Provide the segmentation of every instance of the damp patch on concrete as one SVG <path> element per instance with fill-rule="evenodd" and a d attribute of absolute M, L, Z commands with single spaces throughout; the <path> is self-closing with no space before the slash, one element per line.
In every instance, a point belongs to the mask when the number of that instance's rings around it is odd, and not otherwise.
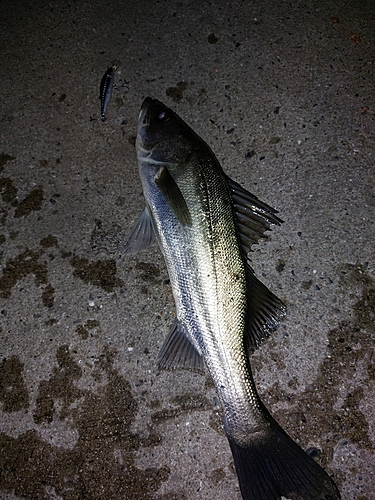
<path fill-rule="evenodd" d="M 52 377 L 48 380 L 44 380 L 40 383 L 38 393 L 36 404 L 36 408 L 33 416 L 35 423 L 39 424 L 43 422 L 52 422 L 56 414 L 55 401 L 59 399 L 61 408 L 58 418 L 64 419 L 69 412 L 69 406 L 82 395 L 82 391 L 76 388 L 74 381 L 80 379 L 83 371 L 74 361 L 70 355 L 68 346 L 64 345 L 59 348 L 56 355 L 58 366 L 54 368 Z"/>
<path fill-rule="evenodd" d="M 16 159 L 16 157 L 9 155 L 5 153 L 1 153 L 0 156 L 0 173 L 2 172 L 6 163 L 15 159 Z"/>
<path fill-rule="evenodd" d="M 15 205 L 16 203 L 16 198 L 18 190 L 14 185 L 12 179 L 11 179 L 7 177 L 3 177 L 1 178 L 0 179 L 0 192 L 3 202 L 8 204 Z"/>
<path fill-rule="evenodd" d="M 54 297 L 55 290 L 53 286 L 47 283 L 48 269 L 45 262 L 40 262 L 39 259 L 42 254 L 42 251 L 36 251 L 26 250 L 14 258 L 7 261 L 0 279 L 0 297 L 5 298 L 9 298 L 11 295 L 13 287 L 21 280 L 31 273 L 34 277 L 35 285 L 38 287 L 42 287 L 42 301 L 44 306 L 48 308 L 52 308 L 54 304 L 55 296 Z"/>
<path fill-rule="evenodd" d="M 110 260 L 101 260 L 90 262 L 88 259 L 75 256 L 70 261 L 71 265 L 75 268 L 73 275 L 79 278 L 86 283 L 90 283 L 101 288 L 107 292 L 113 292 L 116 287 L 123 286 L 124 282 L 116 276 L 117 270 L 116 261 L 112 259 Z"/>
<path fill-rule="evenodd" d="M 42 300 L 44 307 L 46 307 L 50 309 L 54 306 L 55 296 L 55 290 L 53 286 L 49 283 L 45 287 L 42 292 Z"/>
<path fill-rule="evenodd" d="M 29 398 L 22 374 L 24 365 L 17 356 L 14 355 L 4 360 L 0 364 L 0 401 L 2 404 L 2 411 L 7 412 L 14 412 L 29 408 Z"/>
<path fill-rule="evenodd" d="M 12 207 L 15 207 L 14 214 L 14 218 L 21 218 L 41 209 L 44 197 L 44 193 L 42 187 L 37 187 L 33 189 L 26 195 L 24 199 L 19 202 L 17 199 L 18 189 L 14 184 L 13 180 L 9 177 L 0 177 L 0 195 L 5 206 L 0 207 L 0 223 L 5 225 L 9 212 Z M 9 158 L 10 160 L 14 158 L 7 155 L 0 155 L 0 172 L 2 171 L 4 162 L 9 160 L 4 160 L 4 156 Z"/>
<path fill-rule="evenodd" d="M 139 288 L 139 292 L 143 294 L 148 296 L 154 292 L 154 287 L 162 281 L 160 277 L 161 271 L 158 265 L 148 262 L 139 261 L 135 264 L 135 268 L 137 271 L 137 276 L 144 282 Z"/>
<path fill-rule="evenodd" d="M 8 259 L 4 268 L 3 273 L 0 279 L 0 297 L 5 298 L 9 298 L 13 288 L 18 282 L 20 280 L 30 274 L 34 276 L 36 286 L 44 285 L 47 284 L 47 264 L 39 262 L 39 259 L 43 252 L 41 251 L 26 250 L 13 258 Z"/>
<path fill-rule="evenodd" d="M 184 95 L 184 91 L 186 90 L 188 83 L 180 80 L 175 87 L 168 87 L 166 90 L 166 95 L 171 98 L 174 102 L 180 102 Z"/>
<path fill-rule="evenodd" d="M 138 410 L 138 404 L 132 394 L 130 384 L 113 369 L 114 352 L 107 351 L 98 359 L 95 369 L 105 374 L 108 383 L 94 393 L 77 387 L 76 383 L 82 375 L 82 370 L 67 346 L 63 345 L 59 348 L 56 356 L 57 364 L 49 380 L 44 380 L 39 384 L 37 401 L 34 417 L 35 422 L 44 426 L 52 425 L 55 420 L 68 422 L 77 432 L 78 438 L 73 447 L 68 449 L 48 443 L 39 437 L 37 429 L 27 431 L 15 438 L 2 433 L 0 437 L 1 458 L 0 481 L 3 490 L 25 498 L 42 499 L 54 495 L 65 500 L 85 500 L 90 498 L 99 500 L 133 498 L 144 500 L 151 498 L 158 498 L 156 494 L 162 482 L 168 479 L 170 472 L 167 467 L 140 469 L 135 466 L 134 453 L 141 447 L 155 447 L 161 442 L 160 436 L 151 431 L 146 438 L 130 431 Z M 19 379 L 19 369 L 15 375 Z"/>
<path fill-rule="evenodd" d="M 155 264 L 146 262 L 138 261 L 135 266 L 135 268 L 141 272 L 140 276 L 144 281 L 155 282 L 156 280 L 160 275 L 160 268 Z"/>
<path fill-rule="evenodd" d="M 76 327 L 76 331 L 79 336 L 84 340 L 88 339 L 91 333 L 91 337 L 92 335 L 91 331 L 94 329 L 97 329 L 100 325 L 99 321 L 95 320 L 89 320 L 83 325 L 81 325 L 81 324 Z"/>
<path fill-rule="evenodd" d="M 14 216 L 16 218 L 27 216 L 31 213 L 35 211 L 39 211 L 42 207 L 44 197 L 44 193 L 42 188 L 39 187 L 35 188 L 26 195 L 26 197 L 17 204 Z"/>
<path fill-rule="evenodd" d="M 16 198 L 18 189 L 14 185 L 12 180 L 8 177 L 0 177 L 0 193 L 2 200 L 5 204 L 15 205 L 17 203 Z M 0 157 L 0 173 L 3 172 L 6 163 L 15 159 L 16 158 L 12 156 L 1 152 Z M 0 224 L 5 225 L 8 214 L 8 210 L 4 207 L 0 207 Z"/>
<path fill-rule="evenodd" d="M 49 235 L 48 236 L 40 240 L 40 246 L 44 248 L 58 247 L 58 240 L 55 236 Z"/>

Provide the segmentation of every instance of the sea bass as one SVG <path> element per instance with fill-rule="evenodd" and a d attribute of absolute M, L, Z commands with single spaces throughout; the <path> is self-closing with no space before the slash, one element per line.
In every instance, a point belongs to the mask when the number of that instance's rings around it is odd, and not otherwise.
<path fill-rule="evenodd" d="M 249 355 L 274 329 L 285 312 L 284 304 L 255 277 L 247 256 L 251 248 L 273 224 L 281 223 L 275 210 L 263 203 L 226 175 L 208 145 L 170 109 L 158 100 L 147 98 L 143 103 L 139 117 L 136 147 L 139 171 L 146 203 L 146 207 L 124 242 L 123 253 L 134 253 L 147 248 L 155 239 L 164 256 L 169 275 L 176 307 L 176 318 L 159 355 L 159 367 L 168 369 L 185 368 L 196 370 L 207 369 L 213 379 L 222 408 L 224 428 L 231 448 L 243 500 L 277 500 L 282 496 L 295 500 L 336 500 L 341 497 L 331 477 L 290 438 L 269 413 L 258 396 L 251 372 Z"/>

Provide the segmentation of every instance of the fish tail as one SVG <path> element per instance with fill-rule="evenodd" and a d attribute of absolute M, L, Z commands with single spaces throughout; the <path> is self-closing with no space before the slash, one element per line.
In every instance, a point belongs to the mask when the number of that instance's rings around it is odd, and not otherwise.
<path fill-rule="evenodd" d="M 231 449 L 243 499 L 248 500 L 279 500 L 281 496 L 294 500 L 340 500 L 340 494 L 335 484 L 331 478 L 315 461 L 294 442 L 272 417 L 268 414 L 270 426 L 266 436 L 258 442 L 245 446 L 240 445 L 227 434 Z"/>

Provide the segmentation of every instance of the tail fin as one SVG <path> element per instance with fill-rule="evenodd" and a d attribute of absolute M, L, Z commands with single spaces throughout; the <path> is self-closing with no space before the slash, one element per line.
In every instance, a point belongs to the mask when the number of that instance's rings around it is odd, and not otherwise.
<path fill-rule="evenodd" d="M 282 496 L 294 500 L 340 500 L 340 494 L 335 484 L 328 474 L 290 438 L 270 415 L 268 415 L 270 424 L 267 436 L 262 440 L 249 445 L 245 447 L 238 444 L 227 434 L 232 452 L 243 499 L 248 500 L 279 500 Z"/>

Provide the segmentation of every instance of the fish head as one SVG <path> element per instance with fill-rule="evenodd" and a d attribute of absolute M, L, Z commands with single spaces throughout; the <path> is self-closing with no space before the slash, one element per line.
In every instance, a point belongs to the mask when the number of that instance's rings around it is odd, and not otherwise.
<path fill-rule="evenodd" d="M 190 157 L 196 153 L 204 143 L 182 119 L 173 111 L 161 102 L 156 99 L 148 97 L 143 102 L 139 116 L 136 145 L 137 156 L 140 168 L 153 165 L 156 167 L 166 166 L 171 174 L 178 176 L 188 165 Z"/>

